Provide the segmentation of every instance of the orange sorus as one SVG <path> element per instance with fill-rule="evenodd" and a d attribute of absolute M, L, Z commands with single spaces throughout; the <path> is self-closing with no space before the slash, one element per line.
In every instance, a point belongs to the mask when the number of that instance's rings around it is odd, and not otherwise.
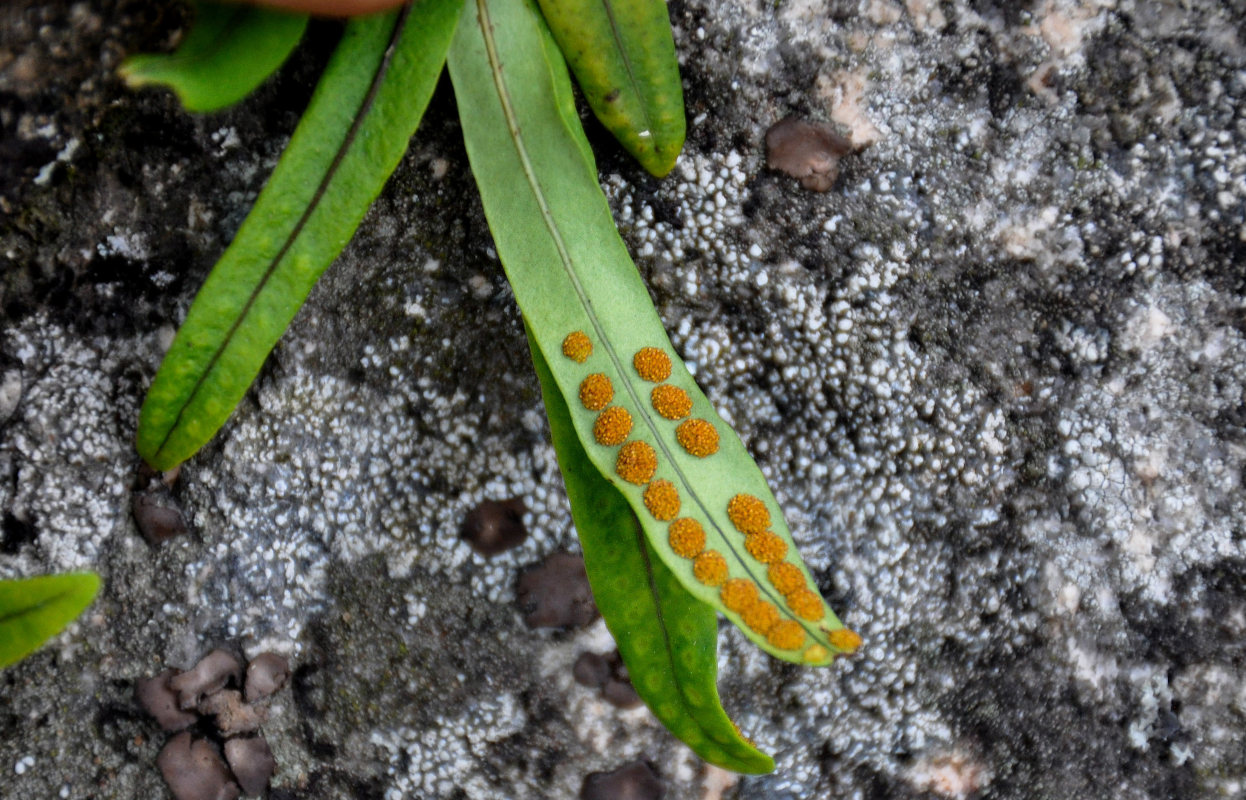
<path fill-rule="evenodd" d="M 703 419 L 695 418 L 686 420 L 679 425 L 676 430 L 676 437 L 681 446 L 690 454 L 700 458 L 704 458 L 717 452 L 719 445 L 719 434 L 712 424 Z"/>
<path fill-rule="evenodd" d="M 766 635 L 767 641 L 776 648 L 784 650 L 795 650 L 801 647 L 805 639 L 805 633 L 800 624 L 792 620 L 782 620 L 773 627 Z"/>
<path fill-rule="evenodd" d="M 562 350 L 565 356 L 579 363 L 583 363 L 592 354 L 593 346 L 587 335 L 583 331 L 577 330 L 568 334 L 563 341 Z"/>
<path fill-rule="evenodd" d="M 630 413 L 624 408 L 617 406 L 610 406 L 601 411 L 594 422 L 593 431 L 594 437 L 599 444 L 610 446 L 616 446 L 624 442 L 632 430 L 632 419 Z"/>
<path fill-rule="evenodd" d="M 644 380 L 656 383 L 664 381 L 671 375 L 671 361 L 668 355 L 660 349 L 652 347 L 645 347 L 638 351 L 633 358 L 633 364 L 637 372 Z"/>
<path fill-rule="evenodd" d="M 648 483 L 652 478 L 657 468 L 657 456 L 652 446 L 645 442 L 637 440 L 633 440 L 623 445 L 616 460 L 616 473 L 625 480 L 633 484 L 642 485 Z"/>
<path fill-rule="evenodd" d="M 674 484 L 667 480 L 656 480 L 649 484 L 644 493 L 643 500 L 646 507 L 655 518 L 661 521 L 669 521 L 675 518 L 679 512 L 681 504 L 679 494 Z"/>
<path fill-rule="evenodd" d="M 614 391 L 611 381 L 605 374 L 595 373 L 584 378 L 579 387 L 579 399 L 585 408 L 592 411 L 598 411 L 604 408 L 613 397 Z"/>
<path fill-rule="evenodd" d="M 766 530 L 765 532 L 750 534 L 745 537 L 745 548 L 758 562 L 765 564 L 772 564 L 783 560 L 786 555 L 788 547 L 786 542 L 780 537 Z"/>
<path fill-rule="evenodd" d="M 726 581 L 720 592 L 720 598 L 725 606 L 730 610 L 741 615 L 759 601 L 759 594 L 756 584 L 745 578 L 734 578 Z"/>
<path fill-rule="evenodd" d="M 692 406 L 692 402 L 688 394 L 681 388 L 667 384 L 660 384 L 651 391 L 651 402 L 655 410 L 663 417 L 670 420 L 680 420 L 689 414 Z"/>
<path fill-rule="evenodd" d="M 693 564 L 694 577 L 702 584 L 713 587 L 721 585 L 727 577 L 728 569 L 725 558 L 715 550 L 705 550 L 695 557 Z"/>
<path fill-rule="evenodd" d="M 684 558 L 694 558 L 701 554 L 706 542 L 706 535 L 704 529 L 698 521 L 692 518 L 685 517 L 676 520 L 670 525 L 668 533 L 669 542 L 673 551 L 678 555 Z"/>
<path fill-rule="evenodd" d="M 825 610 L 819 595 L 805 588 L 799 588 L 786 595 L 787 604 L 796 615 L 808 621 L 819 621 L 825 616 Z"/>
<path fill-rule="evenodd" d="M 768 511 L 763 501 L 752 495 L 742 493 L 734 495 L 727 503 L 727 513 L 729 518 L 738 531 L 747 534 L 764 532 L 770 527 L 771 519 Z"/>

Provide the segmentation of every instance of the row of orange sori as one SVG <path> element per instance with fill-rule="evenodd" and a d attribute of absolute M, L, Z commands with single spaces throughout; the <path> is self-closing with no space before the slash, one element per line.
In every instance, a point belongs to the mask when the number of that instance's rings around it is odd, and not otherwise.
<path fill-rule="evenodd" d="M 777 648 L 793 650 L 803 646 L 806 635 L 799 621 L 782 618 L 778 607 L 762 598 L 756 584 L 747 578 L 728 578 L 728 565 L 722 554 L 706 547 L 706 534 L 700 523 L 691 517 L 677 517 L 682 503 L 676 486 L 667 479 L 652 480 L 657 468 L 656 452 L 645 441 L 626 441 L 632 430 L 631 414 L 624 408 L 610 405 L 615 390 L 608 376 L 596 372 L 586 377 L 579 386 L 579 400 L 585 409 L 598 412 L 593 428 L 594 439 L 603 446 L 621 446 L 615 472 L 629 482 L 646 486 L 642 500 L 653 518 L 669 524 L 668 540 L 676 555 L 692 560 L 694 577 L 707 586 L 720 587 L 720 597 L 727 608 L 740 615 L 746 625 Z M 752 495 L 738 494 L 728 502 L 727 515 L 745 538 L 745 548 L 755 560 L 767 566 L 767 577 L 796 616 L 813 622 L 822 619 L 825 613 L 819 596 L 806 587 L 803 573 L 785 559 L 788 544 L 770 530 L 770 516 L 763 502 Z M 642 379 L 656 384 L 650 399 L 656 413 L 672 421 L 683 420 L 676 429 L 676 439 L 685 450 L 696 457 L 706 458 L 718 451 L 718 433 L 712 424 L 702 419 L 687 419 L 693 403 L 685 390 L 664 382 L 671 376 L 671 358 L 658 348 L 644 347 L 635 354 L 632 365 Z M 583 364 L 592 353 L 592 341 L 580 330 L 567 335 L 562 345 L 565 356 Z"/>

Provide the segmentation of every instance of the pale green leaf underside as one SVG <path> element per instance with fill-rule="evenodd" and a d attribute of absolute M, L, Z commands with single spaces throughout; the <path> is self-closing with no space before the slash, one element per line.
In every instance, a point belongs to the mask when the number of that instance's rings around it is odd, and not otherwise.
<path fill-rule="evenodd" d="M 551 31 L 596 116 L 650 173 L 662 177 L 673 168 L 684 141 L 686 126 L 681 83 L 666 3 L 662 0 L 538 0 Z"/>
<path fill-rule="evenodd" d="M 306 16 L 233 3 L 223 4 L 203 2 L 195 4 L 195 14 L 189 33 L 176 51 L 168 54 L 140 54 L 127 59 L 118 70 L 130 86 L 163 85 L 173 90 L 184 107 L 192 112 L 210 112 L 226 107 L 241 100 L 258 86 L 285 61 L 302 36 L 308 20 Z"/>
<path fill-rule="evenodd" d="M 86 572 L 44 576 L 22 579 L 0 580 L 0 668 L 13 664 L 35 650 L 48 639 L 60 631 L 87 608 L 97 593 L 100 583 L 98 575 Z"/>
<path fill-rule="evenodd" d="M 148 393 L 141 411 L 137 443 L 140 454 L 155 468 L 168 469 L 194 454 L 225 422 L 321 274 L 342 250 L 401 158 L 435 87 L 457 19 L 460 0 L 426 0 L 386 15 L 359 18 L 349 24 L 285 152 L 245 222 L 199 292 Z"/>
<path fill-rule="evenodd" d="M 843 626 L 819 597 L 823 615 L 818 621 L 795 620 L 803 633 L 799 647 L 782 650 L 744 624 L 742 618 L 725 607 L 717 589 L 697 582 L 691 561 L 674 554 L 667 542 L 667 524 L 653 519 L 644 506 L 641 487 L 621 480 L 614 469 L 619 448 L 597 444 L 591 432 L 596 415 L 577 402 L 579 383 L 590 373 L 606 374 L 615 388 L 614 404 L 627 408 L 636 424 L 630 437 L 649 443 L 657 452 L 657 477 L 675 483 L 684 504 L 681 513 L 703 523 L 710 547 L 725 556 L 731 576 L 751 580 L 784 617 L 793 617 L 780 593 L 768 582 L 765 566 L 752 559 L 726 516 L 728 499 L 743 492 L 763 500 L 773 521 L 773 532 L 788 544 L 787 556 L 811 590 L 816 590 L 795 549 L 772 494 L 739 439 L 719 418 L 675 354 L 615 226 L 571 103 L 569 77 L 536 10 L 526 0 L 477 0 L 465 9 L 447 60 L 455 90 L 467 149 L 497 249 L 517 299 L 560 392 L 567 399 L 572 422 L 591 462 L 622 493 L 639 519 L 654 550 L 690 593 L 726 614 L 755 642 L 781 659 L 823 665 L 845 649 L 831 643 Z M 702 460 L 687 454 L 674 439 L 675 424 L 655 414 L 648 399 L 653 384 L 642 381 L 631 365 L 632 355 L 644 347 L 657 347 L 672 357 L 674 369 L 669 381 L 692 397 L 692 416 L 711 422 L 720 436 L 719 452 Z M 562 355 L 562 338 L 577 329 L 589 335 L 594 353 L 583 365 Z"/>
<path fill-rule="evenodd" d="M 721 706 L 716 685 L 717 618 L 714 609 L 688 594 L 650 547 L 631 508 L 619 492 L 589 462 L 571 422 L 567 407 L 541 354 L 529 336 L 533 360 L 541 386 L 552 435 L 596 603 L 614 637 L 635 688 L 665 727 L 707 761 L 738 772 L 763 773 L 773 771 L 773 760 L 744 740 Z"/>

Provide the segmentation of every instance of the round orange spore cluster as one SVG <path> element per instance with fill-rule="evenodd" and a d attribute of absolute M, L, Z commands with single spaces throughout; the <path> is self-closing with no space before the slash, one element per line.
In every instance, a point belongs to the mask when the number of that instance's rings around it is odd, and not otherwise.
<path fill-rule="evenodd" d="M 740 493 L 735 495 L 728 501 L 727 508 L 728 517 L 737 530 L 745 534 L 757 534 L 765 532 L 771 526 L 771 519 L 768 511 L 763 501 L 752 495 Z"/>
<path fill-rule="evenodd" d="M 786 598 L 788 605 L 795 614 L 801 618 L 810 621 L 819 621 L 825 616 L 825 611 L 820 598 L 814 591 L 801 587 L 787 594 Z"/>
<path fill-rule="evenodd" d="M 668 537 L 671 548 L 678 555 L 684 558 L 695 558 L 703 551 L 706 541 L 706 535 L 702 525 L 693 518 L 685 517 L 676 520 L 669 526 Z"/>
<path fill-rule="evenodd" d="M 768 569 L 767 576 L 769 581 L 780 594 L 787 595 L 797 590 L 805 588 L 805 579 L 803 573 L 794 565 L 788 562 L 773 563 Z"/>
<path fill-rule="evenodd" d="M 758 533 L 750 534 L 745 537 L 745 547 L 752 557 L 762 564 L 771 564 L 782 561 L 786 555 L 788 547 L 786 542 L 780 537 L 769 531 Z"/>
<path fill-rule="evenodd" d="M 862 643 L 862 639 L 860 635 L 846 628 L 841 628 L 828 632 L 828 641 L 835 647 L 846 652 L 853 652 L 857 650 Z"/>
<path fill-rule="evenodd" d="M 616 473 L 625 480 L 633 484 L 642 485 L 647 483 L 652 479 L 657 467 L 657 457 L 653 447 L 643 441 L 633 440 L 623 445 L 616 460 Z"/>
<path fill-rule="evenodd" d="M 671 361 L 668 355 L 660 349 L 653 347 L 644 347 L 636 353 L 633 359 L 633 364 L 640 377 L 649 382 L 659 383 L 666 380 L 671 375 Z"/>
<path fill-rule="evenodd" d="M 676 439 L 689 454 L 701 458 L 717 453 L 719 445 L 719 434 L 712 424 L 702 419 L 694 418 L 683 422 L 676 428 Z"/>
<path fill-rule="evenodd" d="M 726 581 L 720 592 L 720 598 L 725 606 L 731 611 L 741 614 L 759 602 L 759 593 L 756 585 L 751 580 L 740 578 L 734 578 Z"/>
<path fill-rule="evenodd" d="M 631 431 L 633 422 L 630 413 L 624 408 L 617 406 L 610 406 L 601 411 L 594 423 L 593 430 L 594 437 L 598 443 L 607 446 L 616 446 L 623 443 Z"/>
<path fill-rule="evenodd" d="M 649 484 L 644 493 L 643 498 L 646 507 L 655 518 L 661 521 L 670 521 L 678 515 L 681 504 L 678 492 L 674 484 L 667 480 L 657 480 Z"/>
<path fill-rule="evenodd" d="M 663 417 L 669 420 L 681 420 L 691 412 L 692 402 L 688 394 L 681 388 L 668 384 L 660 384 L 651 391 L 651 402 L 655 410 Z"/>
<path fill-rule="evenodd" d="M 577 330 L 568 334 L 564 339 L 562 345 L 562 350 L 565 356 L 578 363 L 584 363 L 592 353 L 593 347 L 587 335 L 583 331 Z"/>
<path fill-rule="evenodd" d="M 590 411 L 598 411 L 606 407 L 613 397 L 614 393 L 612 383 L 606 375 L 599 373 L 594 373 L 584 378 L 579 387 L 579 398 L 583 406 Z"/>
<path fill-rule="evenodd" d="M 728 568 L 725 558 L 715 550 L 705 550 L 695 557 L 693 564 L 694 577 L 702 584 L 713 587 L 722 585 L 728 575 Z"/>
<path fill-rule="evenodd" d="M 803 645 L 805 638 L 805 633 L 800 624 L 792 620 L 782 620 L 773 626 L 766 635 L 767 641 L 776 648 L 786 650 L 797 650 Z"/>
<path fill-rule="evenodd" d="M 771 603 L 764 601 L 759 601 L 744 611 L 741 615 L 744 623 L 757 634 L 765 636 L 779 621 L 780 615 L 778 609 Z"/>

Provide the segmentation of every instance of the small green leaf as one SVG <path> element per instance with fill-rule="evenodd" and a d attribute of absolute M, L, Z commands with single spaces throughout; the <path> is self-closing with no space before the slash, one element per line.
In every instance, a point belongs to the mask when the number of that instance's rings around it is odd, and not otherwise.
<path fill-rule="evenodd" d="M 765 774 L 774 770 L 773 760 L 746 741 L 722 708 L 716 686 L 717 618 L 713 609 L 689 595 L 648 545 L 636 517 L 621 494 L 599 474 L 587 458 L 572 425 L 567 406 L 530 334 L 529 342 L 550 423 L 552 438 L 564 479 L 595 600 L 616 641 L 634 688 L 665 727 L 707 761 L 738 772 Z"/>
<path fill-rule="evenodd" d="M 235 238 L 202 287 L 149 390 L 141 412 L 137 442 L 139 453 L 156 469 L 167 470 L 194 454 L 225 422 L 321 274 L 347 244 L 370 205 L 401 158 L 436 85 L 457 19 L 461 0 L 424 0 L 392 14 L 360 18 L 350 23 L 276 169 Z"/>
<path fill-rule="evenodd" d="M 226 107 L 241 100 L 281 66 L 302 37 L 309 17 L 242 4 L 201 2 L 195 4 L 195 14 L 191 29 L 177 50 L 170 54 L 142 54 L 130 57 L 118 69 L 130 87 L 161 85 L 172 89 L 187 110 L 195 112 L 210 112 Z"/>
<path fill-rule="evenodd" d="M 100 581 L 96 573 L 85 572 L 44 576 L 22 579 L 0 580 L 0 668 L 13 664 L 33 652 L 48 639 L 58 633 L 88 607 L 98 592 Z"/>
<path fill-rule="evenodd" d="M 542 12 L 595 115 L 648 171 L 661 178 L 673 168 L 684 142 L 686 126 L 681 81 L 666 3 L 661 0 L 539 0 Z"/>
<path fill-rule="evenodd" d="M 836 654 L 855 651 L 860 637 L 845 629 L 821 597 L 796 550 L 773 495 L 740 440 L 719 417 L 676 355 L 615 226 L 577 119 L 568 113 L 569 76 L 536 9 L 523 0 L 475 0 L 465 9 L 448 58 L 469 158 L 497 250 L 519 305 L 556 384 L 588 460 L 626 498 L 657 555 L 691 595 L 721 611 L 758 645 L 784 660 L 815 665 L 829 664 Z M 676 416 L 670 403 L 651 393 L 658 388 L 685 405 Z M 661 376 L 648 372 L 654 360 L 662 365 Z M 585 400 L 586 381 L 598 387 Z"/>

